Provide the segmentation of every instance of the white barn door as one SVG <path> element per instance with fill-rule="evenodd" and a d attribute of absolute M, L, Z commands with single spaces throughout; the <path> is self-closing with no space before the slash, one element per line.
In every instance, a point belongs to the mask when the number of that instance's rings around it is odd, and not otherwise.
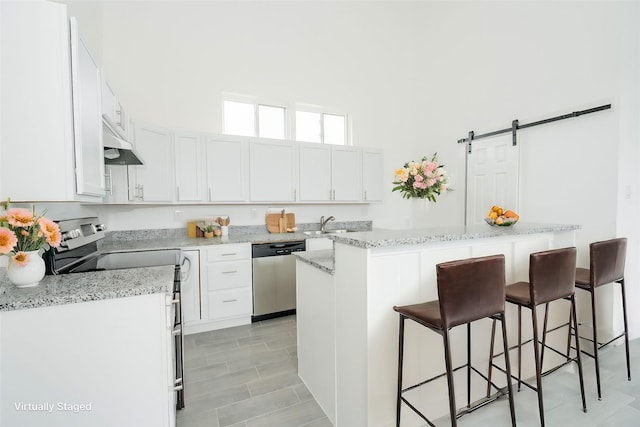
<path fill-rule="evenodd" d="M 467 154 L 466 222 L 468 226 L 482 223 L 492 205 L 499 205 L 504 208 L 519 212 L 518 200 L 519 154 L 519 145 L 513 146 L 511 134 L 474 141 L 473 140 L 471 153 Z"/>

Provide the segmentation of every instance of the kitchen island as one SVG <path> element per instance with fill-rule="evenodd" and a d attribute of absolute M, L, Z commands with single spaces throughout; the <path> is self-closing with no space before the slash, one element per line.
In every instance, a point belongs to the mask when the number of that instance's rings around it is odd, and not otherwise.
<path fill-rule="evenodd" d="M 512 227 L 491 227 L 487 225 L 436 229 L 391 230 L 351 233 L 329 236 L 334 242 L 334 256 L 329 263 L 327 253 L 311 253 L 297 255 L 297 305 L 299 375 L 336 427 L 366 426 L 371 427 L 395 425 L 395 405 L 397 376 L 398 316 L 391 307 L 437 299 L 435 266 L 440 262 L 495 254 L 505 254 L 507 283 L 528 279 L 529 253 L 574 245 L 576 225 L 518 223 Z M 439 335 L 408 322 L 405 341 L 405 387 L 444 371 L 442 340 Z M 449 414 L 445 379 L 416 390 L 408 395 L 418 408 L 434 419 Z M 491 321 L 479 321 L 473 327 L 474 365 L 485 367 L 488 362 Z M 465 328 L 455 328 L 452 333 L 454 366 L 460 365 L 466 352 Z M 510 345 L 517 343 L 517 310 L 507 305 L 507 317 Z M 402 426 L 421 426 L 425 422 L 404 406 Z M 474 377 L 472 401 L 481 398 L 486 391 L 486 384 Z M 458 373 L 460 383 L 455 391 L 459 408 L 466 402 L 463 374 Z M 523 374 L 525 378 L 532 375 L 533 359 L 523 356 Z M 523 332 L 525 340 L 530 334 L 530 313 L 523 311 Z M 567 321 L 556 316 L 553 304 L 550 311 L 550 327 Z M 552 366 L 559 358 L 545 356 L 545 366 Z M 495 375 L 495 381 L 501 386 L 505 384 L 504 375 Z M 557 341 L 566 343 L 566 332 L 557 334 Z M 566 313 L 565 307 L 559 307 L 561 313 Z"/>

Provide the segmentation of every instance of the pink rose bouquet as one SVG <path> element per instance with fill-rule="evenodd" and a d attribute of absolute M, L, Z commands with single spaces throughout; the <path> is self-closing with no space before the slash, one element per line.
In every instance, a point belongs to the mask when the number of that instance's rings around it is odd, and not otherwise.
<path fill-rule="evenodd" d="M 425 198 L 432 202 L 436 202 L 436 195 L 441 195 L 442 192 L 453 190 L 447 186 L 448 176 L 445 170 L 443 169 L 444 165 L 439 164 L 436 152 L 429 161 L 425 156 L 419 162 L 411 161 L 403 165 L 405 167 L 395 170 L 395 179 L 392 184 L 396 185 L 391 191 L 401 191 L 402 197 L 406 199 L 415 198 Z"/>

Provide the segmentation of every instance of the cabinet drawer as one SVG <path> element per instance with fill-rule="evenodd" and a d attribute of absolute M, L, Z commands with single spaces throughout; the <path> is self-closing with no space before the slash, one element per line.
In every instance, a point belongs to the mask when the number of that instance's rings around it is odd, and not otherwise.
<path fill-rule="evenodd" d="M 235 316 L 248 315 L 252 314 L 251 287 L 245 287 L 243 288 L 212 292 L 208 292 L 208 303 L 209 319 L 216 319 Z"/>
<path fill-rule="evenodd" d="M 251 259 L 251 246 L 248 244 L 232 244 L 228 245 L 221 245 L 207 249 L 207 261 L 209 262 L 228 261 L 242 259 Z"/>
<path fill-rule="evenodd" d="M 207 289 L 210 291 L 232 288 L 242 287 L 251 285 L 252 278 L 251 271 L 251 261 L 247 260 L 210 263 L 207 266 Z"/>

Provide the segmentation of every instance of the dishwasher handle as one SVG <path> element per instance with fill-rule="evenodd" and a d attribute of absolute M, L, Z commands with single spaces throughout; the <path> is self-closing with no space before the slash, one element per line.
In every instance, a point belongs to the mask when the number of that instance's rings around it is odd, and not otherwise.
<path fill-rule="evenodd" d="M 293 252 L 302 251 L 306 251 L 306 241 L 301 241 L 283 242 L 275 243 L 256 244 L 252 245 L 252 258 L 256 258 L 274 256 L 282 256 L 291 254 Z"/>

